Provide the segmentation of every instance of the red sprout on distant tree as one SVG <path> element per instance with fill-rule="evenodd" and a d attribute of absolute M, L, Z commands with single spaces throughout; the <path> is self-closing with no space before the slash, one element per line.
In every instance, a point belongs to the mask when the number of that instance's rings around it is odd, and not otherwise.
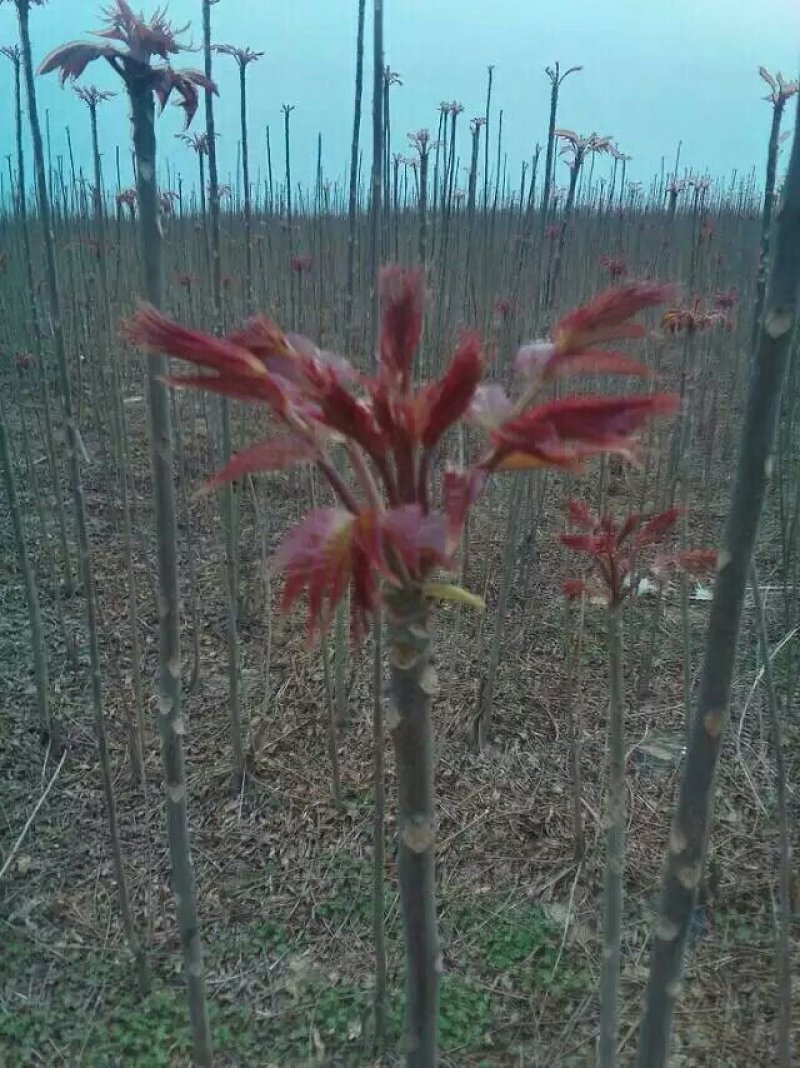
<path fill-rule="evenodd" d="M 176 38 L 188 27 L 176 28 L 168 21 L 164 12 L 159 11 L 148 21 L 135 13 L 125 0 L 117 0 L 106 12 L 107 28 L 93 33 L 100 41 L 76 41 L 58 47 L 45 58 L 39 69 L 40 74 L 58 71 L 62 85 L 68 80 L 77 80 L 89 64 L 98 59 L 105 59 L 127 85 L 145 77 L 163 111 L 173 93 L 179 98 L 178 104 L 184 110 L 186 128 L 191 123 L 199 104 L 199 89 L 216 92 L 216 86 L 200 72 L 192 69 L 176 70 L 170 65 L 170 57 L 184 50 Z M 153 56 L 164 61 L 162 65 L 152 66 Z"/>
<path fill-rule="evenodd" d="M 290 257 L 289 266 L 291 271 L 299 275 L 310 272 L 313 265 L 313 260 L 311 256 L 301 256 L 295 255 Z"/>
<path fill-rule="evenodd" d="M 787 82 L 779 71 L 773 76 L 764 66 L 760 66 L 758 72 L 761 78 L 768 84 L 770 91 L 764 99 L 771 103 L 773 107 L 778 106 L 782 109 L 788 99 L 795 95 L 800 87 L 800 82 L 796 81 Z"/>
<path fill-rule="evenodd" d="M 238 47 L 227 44 L 213 45 L 213 50 L 219 54 L 226 55 L 234 58 L 241 69 L 244 69 L 252 63 L 263 57 L 264 53 L 250 49 L 249 47 Z"/>
<path fill-rule="evenodd" d="M 721 310 L 711 311 L 703 307 L 702 298 L 698 297 L 691 303 L 670 308 L 662 315 L 661 328 L 664 333 L 672 335 L 683 333 L 698 333 L 717 326 L 725 326 L 729 324 L 728 316 Z"/>
<path fill-rule="evenodd" d="M 604 252 L 600 257 L 599 261 L 600 265 L 606 269 L 611 277 L 615 279 L 623 277 L 627 274 L 627 265 L 625 260 L 620 257 L 614 257 Z"/>
<path fill-rule="evenodd" d="M 16 355 L 15 360 L 15 365 L 20 372 L 26 371 L 36 366 L 36 357 L 31 353 L 21 353 Z"/>
<path fill-rule="evenodd" d="M 159 193 L 159 202 L 161 210 L 164 215 L 172 215 L 174 204 L 179 198 L 176 192 L 170 190 L 166 190 Z"/>
<path fill-rule="evenodd" d="M 504 322 L 507 321 L 513 312 L 513 302 L 508 298 L 500 298 L 495 301 L 494 310 L 496 317 Z"/>
<path fill-rule="evenodd" d="M 88 86 L 79 86 L 75 87 L 75 93 L 91 110 L 96 108 L 98 104 L 110 100 L 116 96 L 115 92 L 101 90 L 95 86 L 92 85 Z"/>
<path fill-rule="evenodd" d="M 674 507 L 662 513 L 647 517 L 636 513 L 629 515 L 620 526 L 611 514 L 599 515 L 583 502 L 571 501 L 568 507 L 569 520 L 580 532 L 566 532 L 559 535 L 560 542 L 569 549 L 587 554 L 590 558 L 590 569 L 584 576 L 571 578 L 564 583 L 564 592 L 570 598 L 585 596 L 611 606 L 616 606 L 639 593 L 642 578 L 649 575 L 660 581 L 672 570 L 683 570 L 698 578 L 716 567 L 717 551 L 696 549 L 672 552 L 649 553 L 671 537 L 681 510 Z"/>
<path fill-rule="evenodd" d="M 137 192 L 135 188 L 130 187 L 120 191 L 116 195 L 116 202 L 119 208 L 127 208 L 133 217 L 137 203 Z"/>
<path fill-rule="evenodd" d="M 176 137 L 198 154 L 204 156 L 209 154 L 210 146 L 210 140 L 206 132 L 198 133 L 197 132 L 192 134 L 184 133 L 177 134 Z M 215 134 L 215 137 L 220 135 Z"/>
<path fill-rule="evenodd" d="M 559 154 L 566 157 L 569 168 L 574 171 L 579 169 L 584 160 L 589 154 L 598 153 L 607 153 L 613 144 L 611 136 L 602 136 L 594 132 L 586 136 L 582 136 L 569 129 L 557 129 L 554 133 L 563 143 Z"/>
<path fill-rule="evenodd" d="M 714 306 L 718 309 L 725 312 L 729 311 L 737 305 L 739 301 L 739 294 L 737 286 L 729 290 L 725 290 L 717 292 L 713 299 Z"/>

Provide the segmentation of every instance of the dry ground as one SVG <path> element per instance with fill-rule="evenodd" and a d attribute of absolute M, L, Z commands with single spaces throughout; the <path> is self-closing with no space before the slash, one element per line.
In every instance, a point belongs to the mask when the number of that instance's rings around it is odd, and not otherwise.
<path fill-rule="evenodd" d="M 339 731 L 345 811 L 332 804 L 326 742 L 323 674 L 319 651 L 305 648 L 300 614 L 266 627 L 264 614 L 244 613 L 241 624 L 244 706 L 255 745 L 244 790 L 232 797 L 226 714 L 227 685 L 218 519 L 211 499 L 193 501 L 190 528 L 197 554 L 203 654 L 199 689 L 186 697 L 190 814 L 216 1046 L 220 1065 L 369 1065 L 373 963 L 370 919 L 372 812 L 370 649 L 352 659 L 349 718 Z M 459 609 L 441 608 L 434 623 L 441 692 L 435 711 L 439 757 L 439 892 L 444 961 L 442 1044 L 447 1065 L 585 1065 L 593 1062 L 603 839 L 604 657 L 601 619 L 588 618 L 577 706 L 582 726 L 586 857 L 578 866 L 573 859 L 566 719 L 562 705 L 564 658 L 559 588 L 565 563 L 551 536 L 560 522 L 561 491 L 547 498 L 530 596 L 514 584 L 489 750 L 476 754 L 468 730 L 479 678 L 479 619 Z M 95 565 L 102 609 L 105 691 L 125 854 L 137 918 L 147 932 L 155 980 L 145 1001 L 137 997 L 118 917 L 92 724 L 86 658 L 73 670 L 59 645 L 51 586 L 42 558 L 36 558 L 50 645 L 54 710 L 64 723 L 70 749 L 62 772 L 0 887 L 0 1062 L 4 1065 L 186 1065 L 187 1032 L 165 838 L 152 696 L 157 626 L 145 566 L 151 550 L 146 451 L 138 454 L 140 618 L 146 645 L 148 803 L 132 784 L 125 760 L 124 710 L 131 697 L 122 540 L 93 465 L 86 471 Z M 766 724 L 759 691 L 752 697 L 740 732 L 740 716 L 757 668 L 749 619 L 737 679 L 733 726 L 722 760 L 712 853 L 715 883 L 697 921 L 677 1027 L 674 1064 L 752 1068 L 775 1063 L 774 921 L 777 853 L 774 794 Z M 652 684 L 640 707 L 633 707 L 634 678 L 629 678 L 630 803 L 622 1063 L 632 1063 L 635 1023 L 647 966 L 647 931 L 679 769 L 644 759 L 640 744 L 654 727 L 679 738 L 682 722 L 681 637 L 677 598 L 668 596 Z M 5 512 L 0 543 L 0 857 L 5 858 L 55 766 L 37 738 L 24 593 Z M 389 1049 L 395 1051 L 401 1008 L 402 954 L 390 816 L 387 829 L 386 910 L 390 976 Z M 269 482 L 270 547 L 304 505 L 304 482 L 286 479 Z M 485 506 L 473 534 L 474 587 L 481 586 L 485 562 L 498 562 L 504 522 L 491 522 Z M 643 604 L 627 625 L 629 662 L 640 659 L 652 610 Z M 243 509 L 243 585 L 259 571 L 250 509 Z M 791 783 L 797 782 L 797 717 L 786 724 Z M 696 654 L 708 608 L 692 607 Z M 82 599 L 76 595 L 67 608 L 81 634 Z M 773 639 L 784 632 L 774 597 Z M 393 766 L 387 750 L 389 810 L 393 795 Z M 184 643 L 187 678 L 191 647 L 187 617 Z M 712 522 L 723 513 L 723 495 L 712 509 Z M 187 530 L 181 527 L 184 574 Z"/>

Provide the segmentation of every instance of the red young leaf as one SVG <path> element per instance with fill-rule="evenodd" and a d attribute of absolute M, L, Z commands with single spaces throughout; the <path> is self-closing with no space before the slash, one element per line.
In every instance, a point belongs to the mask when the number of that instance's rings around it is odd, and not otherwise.
<path fill-rule="evenodd" d="M 479 497 L 485 485 L 487 477 L 486 472 L 480 469 L 465 471 L 455 468 L 445 469 L 443 480 L 443 503 L 447 520 L 447 553 L 451 554 L 457 547 L 469 510 Z"/>
<path fill-rule="evenodd" d="M 635 539 L 635 544 L 637 548 L 663 541 L 673 530 L 681 511 L 680 507 L 673 507 L 668 510 L 649 518 L 637 533 Z"/>
<path fill-rule="evenodd" d="M 420 580 L 434 563 L 446 563 L 446 524 L 443 516 L 425 515 L 417 504 L 383 512 L 368 508 L 355 515 L 342 509 L 330 508 L 314 510 L 286 538 L 277 551 L 275 563 L 285 573 L 285 585 L 281 605 L 282 612 L 288 610 L 305 588 L 308 594 L 310 633 L 326 628 L 336 605 L 350 584 L 354 639 L 362 633 L 379 601 L 378 575 L 382 574 L 396 583 L 404 578 L 391 569 L 391 553 L 396 553 L 413 579 Z"/>
<path fill-rule="evenodd" d="M 569 313 L 558 322 L 552 332 L 552 338 L 558 352 L 562 355 L 581 353 L 588 347 L 601 342 L 642 337 L 646 331 L 641 325 L 627 322 L 635 315 L 645 309 L 665 303 L 674 295 L 674 287 L 657 283 L 641 283 L 633 282 L 606 290 L 587 304 Z"/>
<path fill-rule="evenodd" d="M 568 532 L 563 532 L 558 535 L 561 542 L 565 547 L 578 551 L 582 551 L 594 556 L 599 554 L 606 550 L 608 545 L 608 538 L 604 535 L 598 535 L 580 534 Z"/>
<path fill-rule="evenodd" d="M 216 376 L 173 376 L 171 384 L 206 389 L 241 399 L 258 400 L 268 403 L 280 416 L 285 416 L 289 408 L 289 400 L 286 390 L 275 376 L 270 375 L 263 362 L 247 350 L 225 339 L 187 328 L 170 319 L 151 305 L 143 304 L 125 325 L 125 335 L 130 342 L 144 347 L 155 353 L 163 352 L 217 372 Z"/>
<path fill-rule="evenodd" d="M 424 311 L 424 273 L 422 269 L 411 269 L 398 266 L 390 266 L 382 268 L 380 283 L 383 308 L 380 343 L 381 371 L 388 384 L 404 393 L 410 388 L 412 366 L 415 353 L 421 337 Z"/>
<path fill-rule="evenodd" d="M 575 599 L 582 596 L 587 590 L 587 586 L 584 580 L 576 578 L 569 578 L 563 584 L 563 591 L 568 599 Z"/>
<path fill-rule="evenodd" d="M 281 604 L 281 611 L 287 611 L 305 588 L 308 592 L 310 633 L 312 637 L 318 627 L 325 626 L 332 610 L 341 598 L 357 567 L 367 570 L 365 575 L 361 577 L 362 609 L 370 608 L 375 595 L 375 581 L 372 577 L 372 563 L 363 559 L 363 549 L 356 551 L 355 529 L 358 518 L 343 509 L 327 508 L 310 512 L 298 526 L 288 534 L 275 555 L 275 566 L 285 574 L 285 584 Z M 325 600 L 329 608 L 325 612 Z"/>
<path fill-rule="evenodd" d="M 504 472 L 534 470 L 544 467 L 554 467 L 568 472 L 581 473 L 584 469 L 586 460 L 606 452 L 613 452 L 623 455 L 632 462 L 636 459 L 633 446 L 621 443 L 614 446 L 603 447 L 573 443 L 553 442 L 543 443 L 534 451 L 517 451 L 503 452 L 499 461 L 493 460 L 491 469 Z"/>
<path fill-rule="evenodd" d="M 694 577 L 701 577 L 716 569 L 718 562 L 718 551 L 711 549 L 691 549 L 682 551 L 677 554 L 678 566 Z"/>
<path fill-rule="evenodd" d="M 60 83 L 64 85 L 68 80 L 76 80 L 81 76 L 88 65 L 98 59 L 113 56 L 115 51 L 112 47 L 89 42 L 75 41 L 60 46 L 47 55 L 38 68 L 38 74 L 43 75 L 58 70 Z"/>
<path fill-rule="evenodd" d="M 305 439 L 296 435 L 288 435 L 259 442 L 239 452 L 207 482 L 204 489 L 210 491 L 230 481 L 241 478 L 245 475 L 265 471 L 278 471 L 301 464 L 311 462 L 316 458 L 317 452 L 312 443 Z"/>
<path fill-rule="evenodd" d="M 449 565 L 449 556 L 447 550 L 447 522 L 443 515 L 433 513 L 425 516 L 419 504 L 409 504 L 390 510 L 383 521 L 383 528 L 387 542 L 396 550 L 413 576 L 420 579 L 433 564 Z"/>
<path fill-rule="evenodd" d="M 422 433 L 422 444 L 429 448 L 435 445 L 445 431 L 463 417 L 469 408 L 482 375 L 484 366 L 483 351 L 479 336 L 475 333 L 469 333 L 462 338 L 450 365 L 442 379 L 428 387 L 424 395 L 427 410 L 427 421 Z"/>
<path fill-rule="evenodd" d="M 596 530 L 600 523 L 599 516 L 584 502 L 573 499 L 568 502 L 568 516 L 572 523 L 590 532 Z"/>
<path fill-rule="evenodd" d="M 702 577 L 715 569 L 718 561 L 718 554 L 716 550 L 696 549 L 691 549 L 668 554 L 659 555 L 653 563 L 652 570 L 657 575 L 663 574 L 671 570 L 682 570 L 695 577 Z"/>
<path fill-rule="evenodd" d="M 564 443 L 573 443 L 610 451 L 625 447 L 630 436 L 644 425 L 653 415 L 673 413 L 678 407 L 677 396 L 665 394 L 638 394 L 618 397 L 583 396 L 551 401 L 528 410 L 518 417 L 496 428 L 491 434 L 499 452 L 494 459 L 498 462 L 510 453 L 518 452 L 539 457 L 545 462 L 552 462 L 563 450 Z"/>
<path fill-rule="evenodd" d="M 574 375 L 593 374 L 624 374 L 646 377 L 651 375 L 651 371 L 644 364 L 621 352 L 590 349 L 575 353 L 569 352 L 561 353 L 553 344 L 534 342 L 520 348 L 515 359 L 515 366 L 518 372 L 529 378 L 540 378 L 545 381 Z"/>
<path fill-rule="evenodd" d="M 387 448 L 387 438 L 376 419 L 371 406 L 351 393 L 341 382 L 334 369 L 326 366 L 309 364 L 304 371 L 320 410 L 320 419 L 325 425 L 355 441 L 373 457 L 383 456 Z"/>

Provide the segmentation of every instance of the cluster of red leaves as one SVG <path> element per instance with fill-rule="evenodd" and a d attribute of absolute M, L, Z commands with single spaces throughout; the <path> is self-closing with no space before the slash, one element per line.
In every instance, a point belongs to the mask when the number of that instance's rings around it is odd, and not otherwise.
<path fill-rule="evenodd" d="M 121 207 L 126 207 L 132 212 L 134 211 L 137 203 L 138 196 L 135 188 L 131 187 L 120 191 L 116 195 L 116 204 Z"/>
<path fill-rule="evenodd" d="M 633 456 L 633 435 L 654 415 L 675 411 L 676 399 L 670 395 L 642 393 L 611 397 L 583 396 L 533 403 L 545 383 L 567 375 L 594 373 L 648 374 L 645 367 L 623 353 L 596 349 L 599 343 L 643 337 L 645 327 L 630 321 L 635 314 L 668 299 L 671 288 L 650 284 L 629 284 L 607 292 L 558 321 L 550 339 L 522 349 L 517 363 L 523 378 L 523 394 L 514 402 L 497 386 L 481 386 L 485 354 L 478 334 L 467 332 L 461 338 L 441 379 L 414 387 L 413 365 L 422 335 L 425 293 L 423 271 L 387 266 L 381 276 L 382 315 L 378 373 L 368 377 L 339 356 L 318 350 L 307 338 L 287 334 L 263 315 L 251 319 L 231 335 L 217 337 L 184 327 L 144 305 L 127 325 L 128 340 L 192 363 L 200 373 L 174 375 L 172 385 L 205 389 L 238 400 L 267 404 L 284 431 L 237 454 L 212 480 L 212 486 L 252 473 L 314 462 L 328 479 L 339 507 L 314 510 L 280 548 L 277 560 L 288 578 L 283 602 L 288 607 L 303 589 L 308 589 L 312 630 L 326 622 L 349 583 L 355 634 L 360 632 L 378 601 L 380 580 L 397 586 L 420 585 L 435 566 L 448 566 L 468 513 L 492 472 L 552 464 L 575 470 L 589 456 L 611 451 Z M 441 514 L 430 510 L 431 467 L 443 434 L 467 416 L 488 430 L 486 450 L 470 470 L 449 469 L 444 473 Z M 331 447 L 343 442 L 350 465 L 350 476 L 340 474 L 330 457 Z"/>
<path fill-rule="evenodd" d="M 161 210 L 164 215 L 171 215 L 173 211 L 174 203 L 180 198 L 176 192 L 168 190 L 159 193 L 159 202 Z"/>
<path fill-rule="evenodd" d="M 612 278 L 619 278 L 627 275 L 627 265 L 624 259 L 620 257 L 613 257 L 604 252 L 600 257 L 599 264 L 606 269 Z"/>
<path fill-rule="evenodd" d="M 568 508 L 569 520 L 580 532 L 567 532 L 560 535 L 560 541 L 568 548 L 588 554 L 591 559 L 591 573 L 585 577 L 568 579 L 564 584 L 565 594 L 571 598 L 587 595 L 611 605 L 619 605 L 627 598 L 636 595 L 641 577 L 648 573 L 660 579 L 671 569 L 680 569 L 699 577 L 715 567 L 717 558 L 716 551 L 695 549 L 669 553 L 660 553 L 651 558 L 641 555 L 647 550 L 664 543 L 673 533 L 680 511 L 677 507 L 649 517 L 633 513 L 619 526 L 611 514 L 600 516 L 582 501 L 570 501 Z"/>
<path fill-rule="evenodd" d="M 786 101 L 796 94 L 800 88 L 800 82 L 796 81 L 788 82 L 779 71 L 774 77 L 765 67 L 760 66 L 758 70 L 759 75 L 768 85 L 770 91 L 764 99 L 781 108 L 785 105 Z"/>
<path fill-rule="evenodd" d="M 300 275 L 311 271 L 313 264 L 313 260 L 311 256 L 291 256 L 289 260 L 289 266 L 291 271 Z"/>
<path fill-rule="evenodd" d="M 728 312 L 737 305 L 739 298 L 738 288 L 734 287 L 729 290 L 722 290 L 715 294 L 713 301 L 715 308 L 723 312 Z"/>
<path fill-rule="evenodd" d="M 170 57 L 184 50 L 178 38 L 188 27 L 176 28 L 169 23 L 163 11 L 157 11 L 149 21 L 136 14 L 125 0 L 116 0 L 106 13 L 106 28 L 93 34 L 101 41 L 74 41 L 58 47 L 45 58 L 39 69 L 40 75 L 58 71 L 61 83 L 77 80 L 91 63 L 104 58 L 127 84 L 145 78 L 163 110 L 173 93 L 177 94 L 179 106 L 184 110 L 186 127 L 191 123 L 199 104 L 199 89 L 206 89 L 216 93 L 216 86 L 199 71 L 188 69 L 177 71 L 169 64 Z M 153 56 L 165 61 L 162 65 L 152 66 Z"/>
<path fill-rule="evenodd" d="M 672 307 L 665 312 L 661 320 L 661 328 L 665 334 L 675 335 L 681 333 L 697 333 L 719 326 L 730 330 L 731 320 L 728 312 L 732 305 L 729 301 L 736 301 L 735 290 L 730 293 L 720 294 L 715 298 L 715 311 L 704 308 L 702 300 L 699 296 L 690 304 Z"/>

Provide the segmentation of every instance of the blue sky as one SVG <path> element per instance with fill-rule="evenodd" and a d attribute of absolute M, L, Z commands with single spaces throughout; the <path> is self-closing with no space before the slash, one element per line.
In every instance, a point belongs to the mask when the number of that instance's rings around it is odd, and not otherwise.
<path fill-rule="evenodd" d="M 645 182 L 660 169 L 663 154 L 669 167 L 681 140 L 683 165 L 722 176 L 762 167 L 770 115 L 757 69 L 759 63 L 793 78 L 800 69 L 800 4 L 794 0 L 481 0 L 385 0 L 387 60 L 404 80 L 392 93 L 393 150 L 407 152 L 406 132 L 428 125 L 435 134 L 440 99 L 460 100 L 465 107 L 459 151 L 464 165 L 468 157 L 467 119 L 484 111 L 487 64 L 495 64 L 494 134 L 500 107 L 504 112 L 504 146 L 515 182 L 521 162 L 546 135 L 548 86 L 543 67 L 554 62 L 585 67 L 564 84 L 558 123 L 576 130 L 614 135 L 621 149 L 634 157 L 628 176 Z M 321 132 L 326 175 L 335 179 L 346 171 L 352 117 L 357 0 L 221 0 L 212 10 L 215 40 L 265 51 L 265 57 L 249 69 L 250 125 L 254 178 L 264 159 L 265 127 L 270 124 L 274 167 L 283 167 L 281 103 L 291 103 L 293 178 L 305 182 L 314 174 L 317 136 Z M 101 26 L 100 5 L 90 0 L 50 0 L 49 6 L 31 11 L 34 57 L 37 62 L 55 45 Z M 66 153 L 65 126 L 70 127 L 77 164 L 88 168 L 88 117 L 70 89 L 60 90 L 56 76 L 39 79 L 39 107 L 50 111 L 54 156 Z M 238 86 L 234 61 L 219 56 L 214 67 L 221 93 L 218 116 L 221 181 L 234 171 L 238 136 Z M 107 180 L 111 179 L 115 145 L 123 147 L 123 183 L 131 181 L 126 104 L 122 96 L 103 107 L 100 122 Z M 181 123 L 172 108 L 158 126 L 161 150 L 188 182 L 195 176 L 195 158 L 173 138 Z M 11 63 L 0 63 L 0 140 L 9 152 L 13 145 Z M 201 0 L 171 0 L 167 10 L 176 23 L 192 22 L 187 40 L 200 41 Z M 14 5 L 0 5 L 0 45 L 17 40 Z M 116 89 L 114 74 L 99 62 L 82 81 Z M 370 105 L 368 57 L 364 104 Z M 201 65 L 200 56 L 189 56 L 186 65 Z"/>

